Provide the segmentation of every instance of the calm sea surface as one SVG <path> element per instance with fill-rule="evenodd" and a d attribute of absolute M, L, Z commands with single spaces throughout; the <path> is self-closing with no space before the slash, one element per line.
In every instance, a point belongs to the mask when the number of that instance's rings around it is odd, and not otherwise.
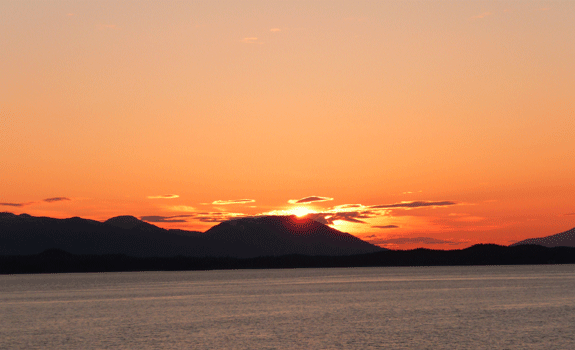
<path fill-rule="evenodd" d="M 429 267 L 210 271 L 202 272 L 159 272 L 23 275 L 0 276 L 0 349 L 338 349 L 575 349 L 575 265 L 545 266 Z"/>

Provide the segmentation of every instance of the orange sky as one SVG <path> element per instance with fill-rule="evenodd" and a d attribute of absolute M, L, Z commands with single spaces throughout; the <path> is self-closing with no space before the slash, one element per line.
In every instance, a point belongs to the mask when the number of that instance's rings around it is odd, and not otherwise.
<path fill-rule="evenodd" d="M 220 220 L 245 215 L 314 211 L 314 218 L 382 246 L 403 249 L 418 247 L 454 249 L 482 242 L 504 243 L 562 232 L 575 226 L 575 1 L 289 1 L 213 1 L 191 2 L 130 1 L 2 1 L 0 7 L 0 211 L 64 218 L 78 216 L 100 220 L 129 213 L 163 227 L 205 230 Z M 289 203 L 311 197 L 306 203 Z"/>

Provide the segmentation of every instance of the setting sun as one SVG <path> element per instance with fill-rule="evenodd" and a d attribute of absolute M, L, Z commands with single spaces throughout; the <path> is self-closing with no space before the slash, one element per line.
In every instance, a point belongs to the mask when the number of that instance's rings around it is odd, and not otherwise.
<path fill-rule="evenodd" d="M 295 215 L 298 217 L 302 217 L 307 215 L 311 213 L 316 213 L 316 211 L 306 207 L 299 206 L 297 207 L 292 208 L 288 210 L 287 210 L 291 215 Z"/>

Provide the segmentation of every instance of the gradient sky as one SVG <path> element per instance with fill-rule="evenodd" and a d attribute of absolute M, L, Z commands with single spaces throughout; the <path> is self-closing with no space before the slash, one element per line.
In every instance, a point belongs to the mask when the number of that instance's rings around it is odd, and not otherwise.
<path fill-rule="evenodd" d="M 163 227 L 204 231 L 221 220 L 247 215 L 315 212 L 311 217 L 384 247 L 404 249 L 419 247 L 454 249 L 478 243 L 509 244 L 517 240 L 559 233 L 575 226 L 575 1 L 68 1 L 18 1 L 0 0 L 0 211 L 64 218 L 74 216 L 103 220 L 118 215 L 133 215 Z"/>

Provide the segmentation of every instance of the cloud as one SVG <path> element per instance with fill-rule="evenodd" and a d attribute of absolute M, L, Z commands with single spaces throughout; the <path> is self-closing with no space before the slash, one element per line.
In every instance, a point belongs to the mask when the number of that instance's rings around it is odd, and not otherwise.
<path fill-rule="evenodd" d="M 195 212 L 196 210 L 196 208 L 189 206 L 184 205 L 180 205 L 178 206 L 170 206 L 166 207 L 167 209 L 171 211 L 182 212 Z"/>
<path fill-rule="evenodd" d="M 338 205 L 331 208 L 330 210 L 335 211 L 352 211 L 357 210 L 360 208 L 364 208 L 366 207 L 361 204 L 344 204 L 342 205 Z"/>
<path fill-rule="evenodd" d="M 375 205 L 370 206 L 367 208 L 380 209 L 387 209 L 402 208 L 407 209 L 425 207 L 446 206 L 458 204 L 456 202 L 448 201 L 431 202 L 427 201 L 414 201 L 412 202 L 402 202 L 393 204 Z"/>
<path fill-rule="evenodd" d="M 288 200 L 288 203 L 295 204 L 305 204 L 315 202 L 320 202 L 329 201 L 333 200 L 333 198 L 327 197 L 314 196 L 310 196 L 300 199 L 294 199 Z"/>
<path fill-rule="evenodd" d="M 367 222 L 360 219 L 366 219 L 374 217 L 368 213 L 364 212 L 354 211 L 349 212 L 339 212 L 333 213 L 329 212 L 315 213 L 311 213 L 306 216 L 318 222 L 328 225 L 333 225 L 334 221 L 338 220 L 363 224 Z"/>
<path fill-rule="evenodd" d="M 220 212 L 205 212 L 203 213 L 198 213 L 195 218 L 202 222 L 208 222 L 217 223 L 222 222 L 236 218 L 248 217 L 242 213 Z"/>
<path fill-rule="evenodd" d="M 217 223 L 229 220 L 234 218 L 247 217 L 247 215 L 242 213 L 237 213 L 221 211 L 217 212 L 198 212 L 195 208 L 187 206 L 171 206 L 166 208 L 173 211 L 186 212 L 186 214 L 173 215 L 169 216 L 158 216 L 154 215 L 150 216 L 142 216 L 141 219 L 150 222 L 189 222 L 185 219 L 191 219 L 203 222 L 208 222 Z"/>
<path fill-rule="evenodd" d="M 140 217 L 140 220 L 148 222 L 157 222 L 172 223 L 176 223 L 187 222 L 186 218 L 190 217 L 194 217 L 194 215 L 178 215 L 176 216 L 144 216 Z"/>
<path fill-rule="evenodd" d="M 428 237 L 417 237 L 413 238 L 402 237 L 396 238 L 373 240 L 368 241 L 373 244 L 380 244 L 384 245 L 389 244 L 395 245 L 406 244 L 423 244 L 427 245 L 434 244 L 441 244 L 458 245 L 468 243 L 463 241 L 459 241 L 445 240 Z"/>
<path fill-rule="evenodd" d="M 65 197 L 54 197 L 52 198 L 48 198 L 43 200 L 44 202 L 53 203 L 51 202 L 65 201 L 69 201 L 72 199 Z"/>
<path fill-rule="evenodd" d="M 575 216 L 575 211 L 574 213 L 569 213 L 563 215 L 567 216 Z"/>
<path fill-rule="evenodd" d="M 17 207 L 21 207 L 35 203 L 33 202 L 28 202 L 26 203 L 0 203 L 0 206 L 6 206 Z"/>
<path fill-rule="evenodd" d="M 259 39 L 256 37 L 246 37 L 241 40 L 240 41 L 240 42 L 248 44 L 253 44 L 258 43 L 257 40 Z"/>
<path fill-rule="evenodd" d="M 398 209 L 409 209 L 442 206 L 448 206 L 458 204 L 451 201 L 413 201 L 411 202 L 405 202 L 389 204 L 367 206 L 360 204 L 345 204 L 334 206 L 318 212 L 311 210 L 306 217 L 327 225 L 334 225 L 336 221 L 344 221 L 352 223 L 365 224 L 370 223 L 368 219 L 373 219 L 390 215 L 391 210 Z M 279 215 L 289 215 L 293 214 L 293 207 L 280 210 L 274 210 L 253 215 L 248 215 L 241 213 L 233 213 L 227 212 L 223 209 L 215 212 L 199 212 L 196 208 L 187 206 L 167 206 L 166 209 L 177 212 L 186 212 L 188 218 L 204 222 L 220 222 L 235 218 L 254 216 Z M 333 198 L 317 196 L 310 196 L 305 198 L 289 200 L 289 204 L 305 204 L 333 200 Z M 213 205 L 227 205 L 251 203 L 256 201 L 253 199 L 239 199 L 235 200 L 217 200 L 211 203 Z M 167 217 L 150 217 L 150 220 L 168 220 L 179 219 L 174 216 Z M 379 225 L 372 228 L 385 229 L 398 228 L 398 225 Z M 156 221 L 159 222 L 168 222 L 166 221 Z"/>
<path fill-rule="evenodd" d="M 417 208 L 456 205 L 457 203 L 450 201 L 416 201 L 412 202 L 405 202 L 390 204 L 365 206 L 361 204 L 345 204 L 339 205 L 317 212 L 310 212 L 305 216 L 323 224 L 332 225 L 338 220 L 354 223 L 367 224 L 366 219 L 372 219 L 380 217 L 388 216 L 393 209 L 403 209 L 407 210 Z M 313 196 L 295 200 L 290 200 L 289 203 L 294 204 L 303 204 L 321 201 L 332 200 L 332 198 Z M 289 215 L 294 212 L 288 210 L 273 210 L 269 212 L 258 214 L 259 215 Z M 375 228 L 397 228 L 390 225 Z"/>
<path fill-rule="evenodd" d="M 17 203 L 9 203 L 11 202 L 0 203 L 0 206 L 21 207 L 35 204 L 40 203 L 37 201 L 31 201 L 33 202 Z M 51 197 L 53 198 L 48 198 L 41 200 L 44 202 L 50 203 L 62 201 L 69 201 L 72 199 L 65 197 Z"/>
<path fill-rule="evenodd" d="M 271 27 L 270 32 L 279 32 L 282 30 L 279 28 L 272 28 Z"/>
<path fill-rule="evenodd" d="M 237 200 L 217 200 L 211 203 L 214 205 L 226 205 L 239 204 L 252 203 L 256 201 L 253 199 L 239 199 Z"/>
<path fill-rule="evenodd" d="M 165 194 L 165 195 L 147 196 L 148 199 L 170 199 L 179 198 L 179 195 L 175 194 Z"/>
<path fill-rule="evenodd" d="M 410 191 L 406 191 L 401 194 L 410 194 L 421 193 L 424 191 L 420 190 L 416 192 Z"/>
<path fill-rule="evenodd" d="M 471 19 L 481 19 L 491 15 L 493 14 L 489 12 L 484 12 L 475 16 L 472 16 Z"/>
<path fill-rule="evenodd" d="M 144 216 L 140 217 L 140 220 L 148 222 L 166 222 L 170 223 L 175 222 L 177 223 L 186 222 L 188 221 L 184 219 L 171 219 L 170 217 L 156 216 Z"/>

